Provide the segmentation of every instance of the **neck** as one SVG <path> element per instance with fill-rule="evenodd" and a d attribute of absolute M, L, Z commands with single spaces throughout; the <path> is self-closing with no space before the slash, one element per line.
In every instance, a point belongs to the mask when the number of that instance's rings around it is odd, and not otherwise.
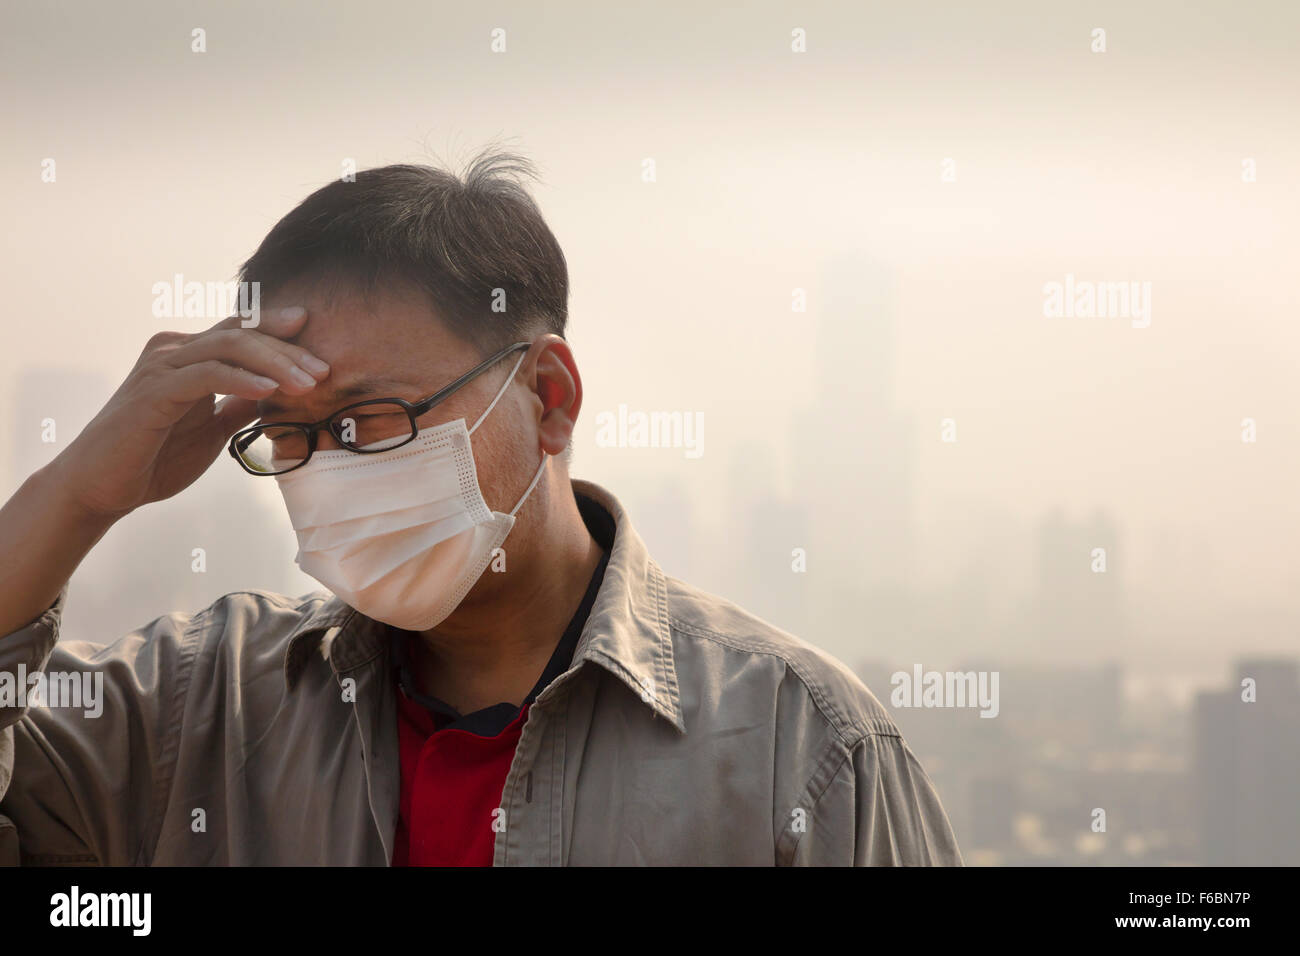
<path fill-rule="evenodd" d="M 463 714 L 505 701 L 518 707 L 538 680 L 584 596 L 603 551 L 588 530 L 578 509 L 564 468 L 547 468 L 507 540 L 507 564 L 505 572 L 487 570 L 454 613 L 433 630 L 421 632 L 419 641 L 412 642 L 411 665 L 420 689 L 449 703 Z"/>

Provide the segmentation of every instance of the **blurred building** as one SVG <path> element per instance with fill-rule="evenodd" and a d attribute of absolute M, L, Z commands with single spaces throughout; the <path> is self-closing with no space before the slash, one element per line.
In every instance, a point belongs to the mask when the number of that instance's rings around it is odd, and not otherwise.
<path fill-rule="evenodd" d="M 808 310 L 816 316 L 816 401 L 793 414 L 790 447 L 791 486 L 811 509 L 808 550 L 810 572 L 810 605 L 817 621 L 810 639 L 826 645 L 842 635 L 846 622 L 859 621 L 868 606 L 873 629 L 886 629 L 905 624 L 910 606 L 909 589 L 915 586 L 915 425 L 896 402 L 896 285 L 893 274 L 878 262 L 847 257 L 828 262 L 822 284 L 815 291 Z"/>
<path fill-rule="evenodd" d="M 1196 863 L 1195 820 L 1187 773 L 1186 741 L 1138 727 L 1128 719 L 1121 667 L 1111 661 L 1088 667 L 1019 663 L 1008 666 L 985 660 L 961 662 L 954 671 L 999 671 L 997 717 L 983 718 L 977 709 L 895 707 L 890 699 L 892 674 L 911 671 L 912 665 L 869 661 L 858 668 L 861 677 L 889 710 L 939 792 L 967 862 L 973 865 L 1172 865 Z M 1160 726 L 1176 725 L 1181 715 L 1172 709 L 1156 723 Z M 1093 828 L 1097 810 L 1104 811 L 1105 830 Z M 942 662 L 922 662 L 925 670 L 942 670 Z"/>
<path fill-rule="evenodd" d="M 1212 865 L 1300 865 L 1300 671 L 1295 660 L 1248 659 L 1237 662 L 1235 685 L 1226 690 L 1198 694 L 1193 711 L 1194 761 L 1194 789 L 1197 795 L 1197 824 L 1204 864 Z M 1253 681 L 1255 700 L 1246 700 L 1245 683 Z"/>
<path fill-rule="evenodd" d="M 1015 647 L 1026 658 L 1044 660 L 1083 656 L 1114 656 L 1126 651 L 1127 629 L 1122 583 L 1124 558 L 1118 526 L 1107 514 L 1097 513 L 1085 520 L 1073 521 L 1059 510 L 1044 516 L 1037 530 L 1037 570 L 1035 586 L 1022 621 L 1028 628 L 1016 636 Z M 1104 557 L 1105 570 L 1095 570 L 1093 565 Z M 1103 550 L 1105 556 L 1093 554 Z"/>

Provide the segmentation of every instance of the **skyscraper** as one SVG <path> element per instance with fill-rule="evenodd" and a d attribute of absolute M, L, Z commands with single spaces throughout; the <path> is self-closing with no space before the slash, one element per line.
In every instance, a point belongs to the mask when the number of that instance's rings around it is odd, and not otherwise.
<path fill-rule="evenodd" d="M 1248 659 L 1237 662 L 1235 686 L 1226 690 L 1198 694 L 1194 709 L 1194 781 L 1203 864 L 1214 865 L 1299 865 L 1300 859 L 1300 673 L 1295 660 Z"/>

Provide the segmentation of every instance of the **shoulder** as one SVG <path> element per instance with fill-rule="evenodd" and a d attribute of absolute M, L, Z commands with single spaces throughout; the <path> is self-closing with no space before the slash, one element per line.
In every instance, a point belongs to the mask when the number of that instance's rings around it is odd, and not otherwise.
<path fill-rule="evenodd" d="M 728 600 L 709 593 L 670 576 L 665 576 L 669 625 L 675 648 L 687 658 L 678 669 L 678 680 L 722 681 L 734 694 L 773 701 L 787 712 L 781 721 L 784 725 L 800 719 L 799 712 L 816 713 L 841 745 L 851 748 L 870 735 L 902 736 L 896 725 L 874 694 L 847 665 L 829 653 L 777 627 Z"/>
<path fill-rule="evenodd" d="M 167 612 L 106 644 L 83 640 L 59 641 L 55 654 L 93 666 L 128 667 L 134 671 L 157 671 L 159 677 L 193 671 L 235 670 L 243 676 L 264 668 L 281 668 L 289 639 L 325 605 L 331 595 L 323 590 L 296 597 L 260 590 L 243 590 L 226 593 L 199 610 Z"/>
<path fill-rule="evenodd" d="M 192 627 L 221 635 L 227 639 L 244 640 L 255 636 L 273 640 L 280 637 L 285 639 L 324 606 L 331 597 L 328 591 L 315 591 L 297 597 L 264 590 L 242 590 L 224 594 L 206 607 L 190 615 L 190 623 Z"/>
<path fill-rule="evenodd" d="M 210 665 L 215 667 L 230 666 L 245 675 L 268 670 L 282 672 L 289 647 L 295 636 L 309 631 L 322 632 L 333 622 L 332 606 L 338 602 L 329 592 L 321 590 L 298 596 L 291 596 L 264 590 L 242 590 L 225 594 L 192 617 L 188 629 L 198 636 Z"/>

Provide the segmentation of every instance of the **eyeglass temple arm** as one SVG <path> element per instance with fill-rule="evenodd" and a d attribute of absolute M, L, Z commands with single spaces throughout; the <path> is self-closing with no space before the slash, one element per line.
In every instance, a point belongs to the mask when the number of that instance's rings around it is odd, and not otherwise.
<path fill-rule="evenodd" d="M 417 403 L 414 407 L 417 414 L 423 414 L 439 402 L 443 400 L 506 356 L 521 349 L 531 348 L 531 342 L 518 342 L 501 350 L 461 376 L 457 379 L 431 396 Z"/>

